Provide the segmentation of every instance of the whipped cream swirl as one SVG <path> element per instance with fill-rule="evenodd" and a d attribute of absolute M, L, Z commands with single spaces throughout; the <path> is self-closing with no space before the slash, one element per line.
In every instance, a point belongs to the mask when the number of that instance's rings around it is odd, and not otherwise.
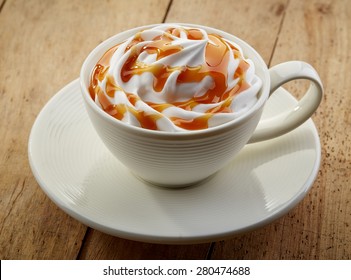
<path fill-rule="evenodd" d="M 98 62 L 92 73 L 89 91 L 96 104 L 109 114 L 128 124 L 154 130 L 169 131 L 180 131 L 204 129 L 220 125 L 236 118 L 249 110 L 257 101 L 257 94 L 263 82 L 255 75 L 255 68 L 253 62 L 249 59 L 245 59 L 242 51 L 238 45 L 216 34 L 209 34 L 203 29 L 172 24 L 162 24 L 153 28 L 141 31 L 123 42 L 109 49 Z"/>

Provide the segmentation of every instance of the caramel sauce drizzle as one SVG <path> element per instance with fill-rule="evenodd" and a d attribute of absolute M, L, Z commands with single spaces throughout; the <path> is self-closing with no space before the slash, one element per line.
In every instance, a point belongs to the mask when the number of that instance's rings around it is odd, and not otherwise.
<path fill-rule="evenodd" d="M 163 34 L 154 38 L 152 42 L 145 45 L 138 50 L 135 45 L 143 41 L 140 31 L 127 46 L 126 51 L 130 50 L 130 54 L 123 66 L 121 72 L 121 78 L 123 82 L 127 82 L 135 75 L 140 75 L 146 72 L 152 73 L 154 77 L 153 85 L 155 92 L 161 92 L 170 75 L 175 71 L 181 71 L 176 82 L 180 84 L 182 83 L 199 82 L 208 75 L 212 76 L 215 86 L 200 97 L 193 97 L 187 101 L 181 102 L 158 104 L 147 102 L 146 103 L 160 114 L 149 114 L 124 104 L 112 104 L 104 94 L 102 90 L 98 85 L 98 81 L 102 81 L 107 76 L 105 92 L 109 97 L 113 97 L 119 91 L 124 91 L 116 83 L 113 77 L 107 74 L 111 57 L 118 48 L 120 44 L 109 49 L 98 62 L 92 72 L 89 90 L 91 97 L 95 100 L 96 94 L 104 111 L 121 121 L 127 111 L 134 115 L 143 128 L 157 130 L 157 120 L 162 118 L 162 111 L 169 107 L 174 106 L 190 111 L 199 104 L 206 104 L 215 103 L 223 101 L 222 104 L 205 112 L 202 116 L 189 120 L 173 117 L 169 118 L 173 123 L 179 127 L 189 130 L 203 129 L 208 128 L 208 121 L 211 116 L 216 113 L 231 113 L 230 105 L 234 97 L 241 92 L 250 86 L 245 80 L 245 74 L 249 66 L 245 60 L 241 59 L 233 78 L 239 78 L 238 84 L 233 88 L 227 91 L 227 71 L 229 60 L 230 52 L 233 52 L 235 58 L 242 58 L 239 50 L 229 43 L 224 41 L 219 35 L 213 34 L 208 34 L 209 40 L 213 43 L 207 43 L 205 51 L 206 61 L 202 65 L 195 67 L 184 66 L 182 67 L 172 67 L 165 65 L 158 64 L 152 65 L 147 65 L 137 60 L 140 53 L 145 52 L 149 54 L 156 54 L 156 60 L 163 58 L 176 53 L 182 50 L 182 46 L 170 44 L 173 40 L 172 36 L 180 37 L 181 31 L 186 33 L 188 39 L 195 40 L 199 40 L 203 39 L 203 35 L 198 29 L 188 29 L 170 28 Z M 133 106 L 140 98 L 132 93 L 125 93 Z"/>

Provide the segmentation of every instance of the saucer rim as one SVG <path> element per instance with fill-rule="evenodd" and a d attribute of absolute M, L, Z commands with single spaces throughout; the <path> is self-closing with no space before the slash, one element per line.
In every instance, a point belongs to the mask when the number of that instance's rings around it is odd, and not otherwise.
<path fill-rule="evenodd" d="M 29 164 L 33 174 L 40 187 L 49 198 L 53 202 L 62 210 L 70 216 L 87 226 L 100 231 L 117 237 L 135 241 L 159 244 L 195 244 L 212 242 L 229 239 L 241 234 L 251 231 L 266 225 L 283 216 L 296 206 L 308 193 L 317 177 L 321 162 L 321 144 L 317 129 L 312 119 L 308 119 L 309 124 L 308 129 L 313 133 L 314 147 L 316 157 L 310 174 L 304 183 L 294 195 L 287 201 L 278 207 L 263 219 L 242 228 L 213 234 L 208 234 L 192 236 L 178 236 L 174 235 L 170 236 L 158 235 L 154 235 L 126 231 L 113 227 L 109 226 L 90 218 L 78 209 L 74 209 L 65 201 L 56 195 L 54 191 L 46 184 L 42 177 L 33 160 L 33 152 L 34 133 L 39 123 L 42 116 L 50 105 L 48 105 L 60 98 L 66 91 L 72 87 L 79 87 L 79 79 L 75 79 L 56 92 L 54 96 L 43 106 L 36 118 L 30 132 L 28 143 L 28 154 Z M 287 96 L 296 102 L 296 100 L 291 94 L 287 92 Z M 259 145 L 263 142 L 259 142 L 248 145 Z"/>

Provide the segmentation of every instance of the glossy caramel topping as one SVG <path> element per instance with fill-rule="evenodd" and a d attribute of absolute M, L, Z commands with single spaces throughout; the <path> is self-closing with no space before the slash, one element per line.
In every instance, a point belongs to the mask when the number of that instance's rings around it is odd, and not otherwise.
<path fill-rule="evenodd" d="M 242 91 L 247 90 L 250 86 L 245 79 L 245 75 L 250 65 L 243 58 L 238 48 L 228 41 L 216 34 L 209 34 L 205 37 L 201 30 L 192 28 L 187 29 L 181 28 L 169 28 L 160 34 L 155 36 L 150 40 L 144 40 L 142 32 L 137 33 L 129 43 L 124 42 L 109 49 L 98 62 L 92 72 L 89 90 L 91 97 L 96 101 L 96 97 L 103 110 L 121 121 L 127 112 L 133 115 L 142 128 L 158 130 L 157 121 L 164 116 L 163 111 L 169 108 L 174 107 L 190 112 L 200 104 L 214 104 L 214 106 L 204 111 L 201 116 L 183 117 L 172 116 L 168 118 L 175 126 L 188 130 L 204 129 L 208 127 L 208 122 L 213 114 L 222 113 L 232 113 L 231 105 L 234 97 Z M 205 78 L 209 77 L 210 85 L 205 91 L 190 97 L 185 100 L 176 96 L 174 101 L 166 102 L 143 100 L 134 92 L 128 92 L 123 85 L 133 83 L 132 78 L 136 76 L 143 77 L 145 73 L 152 74 L 151 89 L 146 86 L 140 87 L 139 91 L 154 91 L 155 96 L 164 94 L 165 89 L 172 77 L 176 77 L 175 83 L 179 89 L 194 86 L 203 82 Z M 179 66 L 175 63 L 162 63 L 166 59 L 182 55 L 187 44 L 182 45 L 182 41 L 193 42 L 205 42 L 203 62 L 195 65 L 187 64 Z M 114 53 L 124 46 L 124 62 L 120 68 L 119 77 L 113 77 L 109 71 Z M 130 104 L 114 104 L 114 98 L 119 94 L 125 94 Z M 138 107 L 138 101 L 144 102 L 151 108 L 151 112 L 145 112 Z M 230 77 L 230 68 L 234 60 L 239 60 L 237 67 Z M 153 59 L 152 63 L 148 63 L 140 57 L 149 57 Z M 228 80 L 235 81 L 235 86 L 228 88 Z M 198 44 L 201 49 L 202 44 Z M 101 85 L 104 85 L 102 90 Z"/>

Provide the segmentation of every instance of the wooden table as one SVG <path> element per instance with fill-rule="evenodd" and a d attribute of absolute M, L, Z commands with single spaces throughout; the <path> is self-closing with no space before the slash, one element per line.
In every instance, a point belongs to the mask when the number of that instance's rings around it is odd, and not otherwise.
<path fill-rule="evenodd" d="M 345 0 L 334 1 L 326 0 L 259 0 L 241 1 L 219 0 L 215 1 L 169 0 L 88 1 L 70 0 L 1 0 L 0 15 L 0 133 L 1 137 L 0 154 L 0 259 L 247 259 L 351 259 L 351 93 L 351 51 L 351 1 Z M 29 133 L 35 119 L 41 109 L 58 90 L 78 76 L 82 62 L 93 47 L 113 34 L 136 26 L 163 22 L 187 22 L 213 26 L 243 38 L 259 51 L 269 66 L 288 60 L 304 60 L 313 65 L 319 72 L 325 87 L 325 95 L 320 107 L 313 117 L 321 138 L 322 150 L 322 163 L 317 179 L 307 196 L 288 214 L 261 229 L 224 241 L 192 245 L 157 245 L 131 241 L 108 235 L 87 227 L 64 213 L 44 194 L 32 174 L 28 162 L 27 149 Z M 297 96 L 302 83 L 296 82 L 287 86 Z"/>

